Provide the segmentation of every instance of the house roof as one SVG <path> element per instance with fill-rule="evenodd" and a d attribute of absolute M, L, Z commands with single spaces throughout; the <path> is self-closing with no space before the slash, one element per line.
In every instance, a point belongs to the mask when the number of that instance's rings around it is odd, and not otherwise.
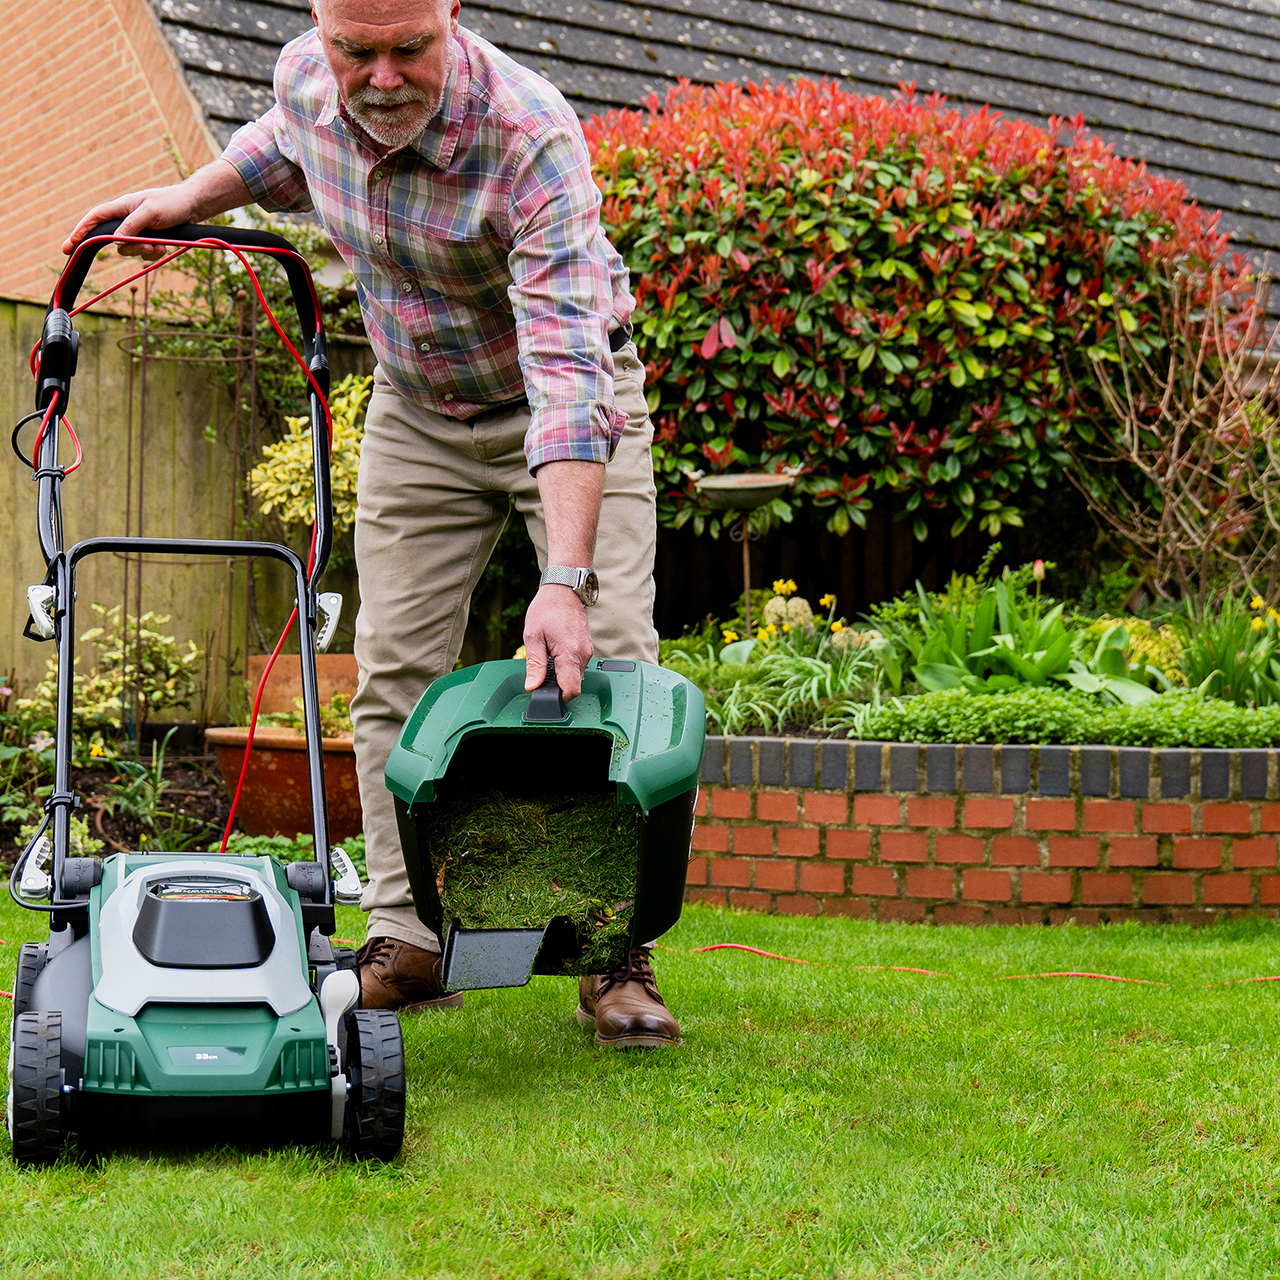
<path fill-rule="evenodd" d="M 767 0 L 667 0 L 643 5 L 623 0 L 487 0 L 465 6 L 462 22 L 556 84 L 582 115 L 637 103 L 687 77 L 695 82 L 783 80 L 796 75 L 836 77 L 859 91 L 887 94 L 903 81 L 967 106 L 990 104 L 1008 114 L 1038 120 L 1082 113 L 1087 123 L 1124 153 L 1180 180 L 1200 203 L 1220 210 L 1237 246 L 1258 251 L 1280 249 L 1280 12 L 1241 0 Z M 279 45 L 310 27 L 309 0 L 151 0 L 214 135 L 224 142 L 238 125 L 270 106 L 272 70 Z"/>

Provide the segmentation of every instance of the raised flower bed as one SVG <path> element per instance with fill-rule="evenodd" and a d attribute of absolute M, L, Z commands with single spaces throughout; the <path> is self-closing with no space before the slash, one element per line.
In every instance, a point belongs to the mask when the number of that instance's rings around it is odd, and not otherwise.
<path fill-rule="evenodd" d="M 918 745 L 777 738 L 708 737 L 686 894 L 689 900 L 758 911 L 937 923 L 1088 924 L 1120 920 L 1201 921 L 1244 912 L 1275 914 L 1280 905 L 1278 751 L 998 745 Z"/>

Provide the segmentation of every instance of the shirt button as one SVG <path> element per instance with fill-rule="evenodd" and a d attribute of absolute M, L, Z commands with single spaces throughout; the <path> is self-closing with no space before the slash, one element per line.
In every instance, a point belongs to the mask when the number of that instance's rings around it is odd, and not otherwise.
<path fill-rule="evenodd" d="M 431 351 L 431 343 L 423 341 L 419 345 L 419 350 L 424 353 Z"/>
<path fill-rule="evenodd" d="M 379 234 L 374 234 L 373 239 L 374 243 L 381 246 L 384 242 L 384 237 Z"/>
<path fill-rule="evenodd" d="M 383 177 L 383 171 L 379 169 L 374 169 L 371 174 L 371 178 L 376 181 L 379 180 Z"/>
<path fill-rule="evenodd" d="M 402 282 L 401 287 L 401 291 L 406 294 L 412 291 L 413 287 L 413 283 L 407 280 Z"/>

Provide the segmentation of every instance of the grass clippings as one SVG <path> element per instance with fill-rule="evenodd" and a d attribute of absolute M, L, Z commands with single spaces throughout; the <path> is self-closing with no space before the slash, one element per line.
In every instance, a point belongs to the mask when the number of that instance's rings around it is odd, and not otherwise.
<path fill-rule="evenodd" d="M 441 799 L 424 807 L 423 831 L 431 856 L 446 922 L 456 917 L 466 929 L 541 928 L 558 916 L 568 920 L 576 933 L 582 954 L 566 963 L 560 972 L 573 975 L 608 972 L 621 966 L 627 954 L 637 870 L 639 809 L 619 802 L 609 793 L 589 793 L 566 797 L 564 792 L 517 793 L 489 790 L 472 796 Z"/>

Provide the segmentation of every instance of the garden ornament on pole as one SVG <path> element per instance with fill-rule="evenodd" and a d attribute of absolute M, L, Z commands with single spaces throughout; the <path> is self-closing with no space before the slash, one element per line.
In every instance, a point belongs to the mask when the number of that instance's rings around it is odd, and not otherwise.
<path fill-rule="evenodd" d="M 718 510 L 729 510 L 742 512 L 741 524 L 730 531 L 731 540 L 742 542 L 743 551 L 744 607 L 744 632 L 749 638 L 751 626 L 749 544 L 750 538 L 749 520 L 750 512 L 771 502 L 795 484 L 794 476 L 783 473 L 745 473 L 733 475 L 715 475 L 702 477 L 695 481 L 695 487 L 711 509 Z"/>

